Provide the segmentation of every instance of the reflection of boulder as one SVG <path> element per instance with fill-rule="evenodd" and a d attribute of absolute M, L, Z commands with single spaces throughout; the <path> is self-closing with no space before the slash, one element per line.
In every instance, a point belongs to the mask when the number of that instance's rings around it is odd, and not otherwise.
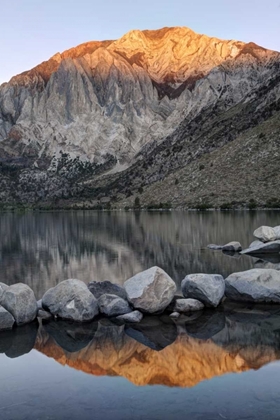
<path fill-rule="evenodd" d="M 237 322 L 227 319 L 225 328 L 212 338 L 213 342 L 221 347 L 231 354 L 238 356 L 243 363 L 253 369 L 257 369 L 267 363 L 280 358 L 280 318 L 278 314 L 278 330 L 274 330 L 267 323 L 267 321 L 262 324 L 248 322 L 244 323 Z"/>
<path fill-rule="evenodd" d="M 6 356 L 10 358 L 16 358 L 28 353 L 32 350 L 35 344 L 36 339 L 37 335 L 38 325 L 37 321 L 20 327 L 18 327 L 11 331 L 7 332 L 1 333 L 0 338 L 1 343 L 0 348 L 0 353 L 5 351 Z"/>
<path fill-rule="evenodd" d="M 129 336 L 133 338 L 137 341 L 154 350 L 161 350 L 174 342 L 176 338 L 177 334 L 177 330 L 175 325 L 169 317 L 163 316 L 161 317 L 145 317 L 139 324 L 131 326 L 127 325 L 125 329 L 125 333 Z"/>
<path fill-rule="evenodd" d="M 226 318 L 227 318 L 233 321 L 244 323 L 259 323 L 264 321 L 269 323 L 275 318 L 280 321 L 280 309 L 279 305 L 262 303 L 244 302 L 240 302 L 225 300 L 223 307 Z"/>
<path fill-rule="evenodd" d="M 187 334 L 193 337 L 206 340 L 210 338 L 216 334 L 224 328 L 225 324 L 225 317 L 223 312 L 211 310 L 205 310 L 200 317 L 194 320 L 185 323 L 185 327 Z"/>
<path fill-rule="evenodd" d="M 43 327 L 47 332 L 55 341 L 60 347 L 69 352 L 76 352 L 82 349 L 87 346 L 94 336 L 97 329 L 98 324 L 97 322 L 85 323 L 82 324 L 78 323 L 73 323 L 61 320 L 49 322 L 43 325 Z"/>

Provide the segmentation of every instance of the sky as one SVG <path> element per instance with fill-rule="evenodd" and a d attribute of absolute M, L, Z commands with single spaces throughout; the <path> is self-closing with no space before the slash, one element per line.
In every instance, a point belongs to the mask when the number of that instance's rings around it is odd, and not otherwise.
<path fill-rule="evenodd" d="M 0 0 L 1 4 L 0 73 L 0 84 L 7 81 L 13 76 L 31 68 L 48 59 L 54 54 L 91 40 L 118 39 L 131 29 L 157 29 L 168 26 L 187 26 L 196 32 L 224 39 L 233 39 L 247 42 L 252 41 L 264 47 L 280 51 L 280 0 L 130 0 Z"/>

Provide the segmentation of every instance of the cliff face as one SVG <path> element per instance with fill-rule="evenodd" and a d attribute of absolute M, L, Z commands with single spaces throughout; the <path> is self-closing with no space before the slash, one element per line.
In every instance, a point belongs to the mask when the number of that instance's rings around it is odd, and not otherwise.
<path fill-rule="evenodd" d="M 182 129 L 198 119 L 210 118 L 209 110 L 218 113 L 226 112 L 252 95 L 278 74 L 280 59 L 279 53 L 267 50 L 252 43 L 247 44 L 236 41 L 225 41 L 197 34 L 187 28 L 177 27 L 151 31 L 131 31 L 116 41 L 90 42 L 56 55 L 33 69 L 13 78 L 0 87 L 0 160 L 3 176 L 1 180 L 2 202 L 34 202 L 47 200 L 52 201 L 56 198 L 85 197 L 84 186 L 79 181 L 98 176 L 112 169 L 113 173 L 131 166 L 139 153 L 148 162 L 150 156 L 156 156 L 167 140 L 167 147 L 178 141 L 182 141 Z M 264 99 L 266 103 L 279 98 L 279 88 L 272 96 Z M 16 179 L 18 193 L 11 192 L 14 180 L 11 171 Z M 159 153 L 160 165 L 169 163 L 168 155 L 162 160 Z M 213 149 L 220 146 L 219 139 L 213 139 Z M 152 178 L 148 173 L 149 183 L 156 181 L 157 175 Z M 195 146 L 198 151 L 203 145 L 198 140 Z M 183 139 L 192 134 L 184 129 Z M 94 198 L 101 199 L 94 191 Z M 121 190 L 116 192 L 119 200 Z"/>

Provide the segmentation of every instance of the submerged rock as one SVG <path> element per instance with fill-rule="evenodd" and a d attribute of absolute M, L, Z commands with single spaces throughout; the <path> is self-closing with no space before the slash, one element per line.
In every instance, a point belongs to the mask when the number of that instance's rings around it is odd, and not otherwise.
<path fill-rule="evenodd" d="M 127 296 L 128 301 L 133 305 L 133 307 L 147 313 L 155 313 L 163 311 L 171 302 L 176 292 L 176 284 L 165 271 L 158 267 L 154 267 L 137 274 L 125 282 L 124 286 Z"/>
<path fill-rule="evenodd" d="M 49 311 L 53 315 L 57 316 L 63 319 L 71 320 L 79 322 L 91 321 L 99 312 L 97 300 L 95 298 L 82 281 L 74 279 L 69 279 L 60 283 L 56 286 L 48 290 L 43 296 L 42 301 L 43 308 Z"/>
<path fill-rule="evenodd" d="M 0 307 L 0 331 L 13 329 L 12 328 L 15 322 L 15 320 L 11 314 L 6 309 L 1 306 Z"/>
<path fill-rule="evenodd" d="M 114 294 L 104 294 L 98 299 L 98 303 L 100 312 L 108 316 L 115 316 L 127 314 L 127 313 L 132 312 L 132 310 L 129 305 L 127 301 Z"/>
<path fill-rule="evenodd" d="M 4 308 L 11 313 L 14 318 L 17 325 L 21 325 L 26 324 L 32 322 L 36 318 L 37 314 L 37 304 L 34 293 L 30 287 L 25 284 L 21 283 L 17 283 L 7 288 L 4 292 L 2 296 L 1 303 Z"/>
<path fill-rule="evenodd" d="M 109 281 L 104 281 L 100 282 L 94 281 L 88 284 L 88 287 L 90 291 L 94 296 L 97 300 L 98 298 L 105 294 L 112 294 L 118 296 L 123 299 L 126 299 L 126 293 L 123 287 L 120 286 Z"/>
<path fill-rule="evenodd" d="M 141 321 L 143 319 L 143 315 L 140 311 L 136 310 L 130 313 L 118 316 L 117 319 L 120 320 L 127 322 L 133 323 L 137 323 Z"/>
<path fill-rule="evenodd" d="M 249 254 L 255 255 L 253 254 L 259 255 L 269 253 L 279 253 L 280 251 L 280 240 L 276 240 L 272 242 L 268 242 L 264 243 L 260 241 L 254 241 L 250 246 L 250 247 L 242 251 L 241 254 Z"/>
<path fill-rule="evenodd" d="M 275 232 L 273 228 L 268 226 L 262 226 L 260 227 L 254 231 L 253 235 L 258 239 L 263 242 L 267 242 L 276 240 L 277 237 Z"/>
<path fill-rule="evenodd" d="M 227 252 L 229 251 L 238 252 L 242 251 L 242 247 L 240 243 L 235 241 L 234 241 L 232 242 L 231 242 L 223 246 L 222 249 L 223 251 L 227 251 Z"/>
<path fill-rule="evenodd" d="M 206 246 L 208 247 L 206 248 L 213 250 L 221 250 L 223 249 L 223 245 L 210 244 Z"/>
<path fill-rule="evenodd" d="M 230 299 L 239 301 L 264 302 L 275 302 L 280 303 L 280 272 L 272 269 L 252 269 L 247 271 L 235 273 L 232 274 L 226 278 L 226 296 Z"/>
<path fill-rule="evenodd" d="M 225 283 L 224 279 L 221 275 L 213 274 L 191 274 L 186 276 L 183 280 L 181 284 L 182 290 L 184 297 L 196 299 L 202 302 L 207 306 L 217 307 L 224 295 L 225 287 Z"/>
<path fill-rule="evenodd" d="M 204 308 L 204 304 L 201 302 L 195 299 L 190 298 L 188 299 L 178 299 L 175 304 L 174 311 L 177 312 L 182 313 L 189 312 L 193 312 L 202 310 Z"/>

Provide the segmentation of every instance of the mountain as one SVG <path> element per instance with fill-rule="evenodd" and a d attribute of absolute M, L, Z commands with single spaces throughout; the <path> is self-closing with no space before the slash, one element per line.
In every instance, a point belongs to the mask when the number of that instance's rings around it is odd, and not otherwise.
<path fill-rule="evenodd" d="M 276 205 L 279 180 L 278 164 L 280 93 L 280 54 L 250 43 L 235 41 L 225 41 L 197 34 L 188 28 L 176 27 L 150 31 L 131 31 L 116 41 L 89 42 L 54 56 L 31 70 L 14 77 L 9 82 L 0 86 L 0 202 L 4 205 L 10 204 L 70 206 L 133 206 L 138 195 L 137 205 L 152 206 L 168 203 L 174 207 L 198 207 L 236 205 Z"/>

